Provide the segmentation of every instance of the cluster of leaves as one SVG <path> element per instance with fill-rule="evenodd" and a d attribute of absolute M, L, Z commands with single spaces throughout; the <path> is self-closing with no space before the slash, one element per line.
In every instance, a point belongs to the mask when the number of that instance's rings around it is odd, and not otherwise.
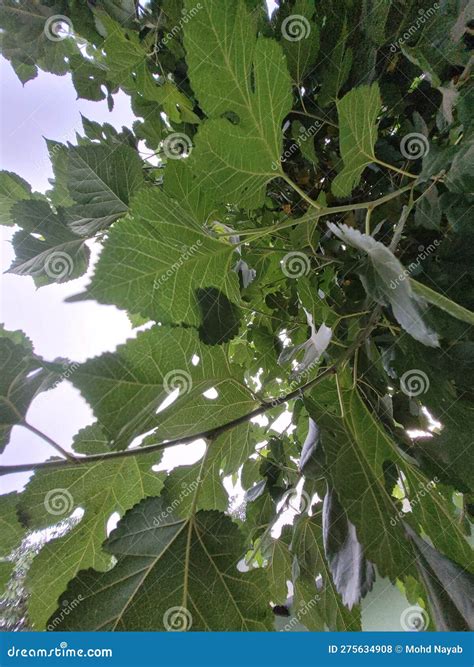
<path fill-rule="evenodd" d="M 77 433 L 72 448 L 77 461 L 56 457 L 38 466 L 4 467 L 1 473 L 36 468 L 24 492 L 2 496 L 2 554 L 8 556 L 27 530 L 47 528 L 58 518 L 50 505 L 52 494 L 62 492 L 70 512 L 81 508 L 81 519 L 38 551 L 27 577 L 29 619 L 37 630 L 169 630 L 171 609 L 193 630 L 265 630 L 274 628 L 274 611 L 286 606 L 289 582 L 301 621 L 310 631 L 360 629 L 360 602 L 378 576 L 390 578 L 412 602 L 428 609 L 432 629 L 468 629 L 472 623 L 472 566 L 469 544 L 473 484 L 472 439 L 467 424 L 473 413 L 473 233 L 468 216 L 474 201 L 471 56 L 472 2 L 443 0 L 421 17 L 417 1 L 283 0 L 270 20 L 262 0 L 152 0 L 145 5 L 131 0 L 5 0 L 0 10 L 2 51 L 24 83 L 42 70 L 71 76 L 80 98 L 112 101 L 118 89 L 129 95 L 137 121 L 120 132 L 85 118 L 75 146 L 47 140 L 55 175 L 50 192 L 38 194 L 17 174 L 0 173 L 1 224 L 15 225 L 13 273 L 30 276 L 39 287 L 86 274 L 91 242 L 103 246 L 87 290 L 73 299 L 92 299 L 125 310 L 136 328 L 148 324 L 114 352 L 75 365 L 69 379 L 90 405 L 98 421 Z M 31 400 L 63 379 L 64 361 L 44 361 L 20 332 L 3 331 L 0 417 L 3 448 L 14 425 L 24 425 Z M 156 473 L 162 449 L 204 438 L 206 450 L 198 463 Z M 71 36 L 51 40 L 43 25 L 58 16 L 71 22 Z M 232 509 L 226 489 L 231 481 L 244 489 L 245 503 Z M 277 539 L 273 527 L 290 504 L 294 518 Z M 116 512 L 123 518 L 106 540 L 107 519 Z M 282 433 L 271 427 L 284 413 L 290 426 Z M 62 614 L 72 599 L 82 602 Z"/>

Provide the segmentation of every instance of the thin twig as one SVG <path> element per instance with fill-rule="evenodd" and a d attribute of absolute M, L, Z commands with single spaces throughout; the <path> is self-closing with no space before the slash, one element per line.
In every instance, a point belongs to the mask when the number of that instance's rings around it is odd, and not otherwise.
<path fill-rule="evenodd" d="M 25 421 L 21 421 L 22 426 L 42 439 L 46 442 L 57 451 L 61 454 L 69 461 L 74 463 L 78 461 L 77 457 L 68 452 L 64 449 L 50 437 L 32 425 Z"/>

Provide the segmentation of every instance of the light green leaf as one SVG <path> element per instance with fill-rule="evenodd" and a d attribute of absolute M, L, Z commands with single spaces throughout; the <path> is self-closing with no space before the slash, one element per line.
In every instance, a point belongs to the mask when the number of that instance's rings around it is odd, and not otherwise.
<path fill-rule="evenodd" d="M 108 353 L 87 361 L 74 371 L 70 379 L 90 404 L 114 448 L 125 448 L 134 437 L 153 429 L 157 438 L 161 439 L 187 436 L 214 428 L 256 408 L 256 402 L 237 370 L 229 365 L 224 347 L 210 347 L 202 344 L 196 332 L 190 329 L 156 327 L 138 334 L 136 338 L 118 347 L 115 353 Z M 179 387 L 179 397 L 171 404 L 157 412 L 163 402 Z M 218 396 L 204 396 L 213 388 Z"/>
<path fill-rule="evenodd" d="M 272 540 L 270 552 L 268 558 L 269 562 L 268 567 L 268 572 L 271 598 L 274 604 L 285 604 L 288 596 L 288 589 L 287 582 L 292 580 L 292 555 L 287 545 L 281 539 Z"/>
<path fill-rule="evenodd" d="M 31 187 L 26 181 L 12 172 L 4 171 L 0 171 L 0 225 L 9 226 L 15 224 L 11 214 L 11 210 L 14 204 L 19 201 L 31 198 Z"/>
<path fill-rule="evenodd" d="M 342 170 L 335 178 L 332 185 L 332 191 L 336 197 L 345 197 L 350 195 L 352 191 L 359 183 L 365 167 L 375 160 L 374 148 L 377 137 L 377 119 L 382 105 L 378 83 L 368 86 L 361 86 L 353 89 L 337 102 L 340 133 L 340 151 L 344 166 Z"/>
<path fill-rule="evenodd" d="M 195 139 L 195 146 L 191 158 L 197 183 L 214 194 L 219 201 L 234 203 L 246 208 L 254 208 L 264 203 L 266 183 L 279 173 L 282 144 L 281 124 L 291 108 L 291 83 L 282 49 L 275 41 L 256 37 L 255 23 L 243 0 L 206 0 L 202 8 L 184 28 L 184 37 L 191 84 L 202 108 L 210 120 L 201 124 Z M 185 6 L 190 12 L 195 0 L 187 0 Z"/>
<path fill-rule="evenodd" d="M 154 498 L 142 502 L 127 513 L 105 545 L 108 552 L 117 558 L 117 564 L 108 572 L 82 571 L 69 585 L 63 597 L 68 600 L 82 596 L 82 603 L 67 616 L 60 630 L 145 631 L 169 630 L 260 631 L 271 628 L 272 618 L 264 571 L 239 572 L 237 565 L 244 552 L 244 541 L 237 528 L 227 516 L 217 512 L 199 512 L 187 519 L 180 519 L 174 512 L 168 513 L 166 499 Z M 166 518 L 156 520 L 164 513 Z"/>
<path fill-rule="evenodd" d="M 81 569 L 91 567 L 104 571 L 111 566 L 111 555 L 102 551 L 101 546 L 106 537 L 107 522 L 112 513 L 117 512 L 121 515 L 144 497 L 159 494 L 162 487 L 162 475 L 153 472 L 151 467 L 159 462 L 160 455 L 149 454 L 144 456 L 119 459 L 107 462 L 84 465 L 80 464 L 59 470 L 43 470 L 36 472 L 20 499 L 19 506 L 22 518 L 29 528 L 43 528 L 67 517 L 77 508 L 84 509 L 84 515 L 78 523 L 74 523 L 64 535 L 47 543 L 35 558 L 27 577 L 27 587 L 30 593 L 29 602 L 29 614 L 36 630 L 43 629 L 68 581 Z M 98 425 L 93 425 L 80 431 L 75 440 L 75 448 L 91 451 L 91 443 L 95 442 L 95 454 L 108 450 L 107 441 Z M 64 629 L 60 623 L 57 629 Z"/>
<path fill-rule="evenodd" d="M 319 51 L 319 28 L 314 20 L 315 6 L 313 0 L 298 0 L 291 8 L 283 5 L 284 12 L 280 11 L 279 17 L 282 21 L 280 29 L 282 34 L 281 42 L 287 61 L 289 70 L 295 83 L 300 86 L 304 78 L 314 65 L 316 57 Z"/>
<path fill-rule="evenodd" d="M 55 175 L 58 186 L 65 191 L 70 199 L 63 205 L 68 205 L 71 200 L 75 204 L 66 210 L 69 225 L 74 231 L 85 236 L 92 236 L 98 231 L 105 228 L 128 211 L 129 202 L 134 193 L 144 185 L 141 161 L 136 151 L 126 145 L 114 146 L 106 144 L 99 145 L 93 144 L 85 146 L 66 146 L 52 142 L 48 142 L 50 152 L 54 157 Z"/>
<path fill-rule="evenodd" d="M 158 190 L 141 192 L 134 200 L 130 216 L 113 227 L 106 242 L 88 292 L 101 303 L 111 303 L 160 322 L 182 322 L 197 326 L 202 322 L 196 290 L 202 287 L 215 287 L 235 303 L 239 300 L 238 277 L 231 269 L 235 260 L 234 247 L 228 243 L 211 238 L 202 228 L 205 220 L 201 217 L 197 202 L 198 195 L 191 192 L 184 181 L 181 189 L 190 192 L 188 201 L 170 183 L 163 193 Z M 182 204 L 166 193 L 170 190 L 184 200 Z"/>
<path fill-rule="evenodd" d="M 14 332 L 6 331 L 0 324 L 0 453 L 4 449 L 10 438 L 11 429 L 25 419 L 28 408 L 37 394 L 51 387 L 55 379 L 55 375 L 43 369 L 40 359 L 34 355 L 30 341 L 19 331 Z"/>
<path fill-rule="evenodd" d="M 214 443 L 210 442 L 202 459 L 190 466 L 181 466 L 173 470 L 167 478 L 165 484 L 166 496 L 172 498 L 172 508 L 177 515 L 186 518 L 192 511 L 205 510 L 220 510 L 224 512 L 228 509 L 229 499 L 224 487 L 220 468 L 221 458 L 219 450 L 214 447 Z M 196 496 L 195 504 L 193 509 L 194 496 Z"/>
<path fill-rule="evenodd" d="M 85 244 L 85 240 L 70 230 L 66 223 L 64 211 L 60 209 L 55 214 L 46 201 L 34 200 L 23 200 L 14 204 L 11 210 L 13 222 L 21 228 L 13 237 L 12 243 L 16 256 L 9 270 L 10 273 L 32 276 L 37 287 L 54 283 L 61 283 L 77 278 L 86 272 L 88 265 L 90 252 Z"/>

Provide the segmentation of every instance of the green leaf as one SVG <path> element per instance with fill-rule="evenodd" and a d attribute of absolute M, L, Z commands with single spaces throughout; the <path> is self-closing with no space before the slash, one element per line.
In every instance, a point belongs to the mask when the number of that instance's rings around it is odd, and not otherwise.
<path fill-rule="evenodd" d="M 322 69 L 321 80 L 321 87 L 318 96 L 318 102 L 322 108 L 326 107 L 335 102 L 341 89 L 348 79 L 353 60 L 353 50 L 347 45 L 348 37 L 347 21 L 343 22 L 339 38 L 337 42 L 332 50 L 329 62 L 324 61 L 322 66 L 318 69 Z"/>
<path fill-rule="evenodd" d="M 13 492 L 0 496 L 0 556 L 5 557 L 9 556 L 13 550 L 19 545 L 25 533 L 24 527 L 20 524 L 16 508 L 19 497 L 19 493 Z"/>
<path fill-rule="evenodd" d="M 16 256 L 8 272 L 20 275 L 27 275 L 33 277 L 37 286 L 55 283 L 61 283 L 77 278 L 86 272 L 88 265 L 90 252 L 83 239 L 69 229 L 66 222 L 64 211 L 60 209 L 55 214 L 46 201 L 34 200 L 24 200 L 14 204 L 11 210 L 12 219 L 21 229 L 13 236 L 12 243 Z"/>
<path fill-rule="evenodd" d="M 0 595 L 2 596 L 5 594 L 8 583 L 12 575 L 14 567 L 15 567 L 15 563 L 11 561 L 0 561 Z"/>
<path fill-rule="evenodd" d="M 399 324 L 415 339 L 430 347 L 435 347 L 439 345 L 438 336 L 424 322 L 420 310 L 419 302 L 423 303 L 420 297 L 416 298 L 413 290 L 411 281 L 407 279 L 407 271 L 393 254 L 390 249 L 370 236 L 362 233 L 345 225 L 338 226 L 333 223 L 328 223 L 328 227 L 335 235 L 346 243 L 362 251 L 367 254 L 371 269 L 374 273 L 373 278 L 363 272 L 361 276 L 365 287 L 370 296 L 383 305 L 390 304 L 394 315 Z"/>
<path fill-rule="evenodd" d="M 474 194 L 474 169 L 473 165 L 474 159 L 474 139 L 461 145 L 460 149 L 456 154 L 452 162 L 451 167 L 447 175 L 447 185 L 449 189 L 454 192 L 469 194 Z"/>
<path fill-rule="evenodd" d="M 315 6 L 311 0 L 299 0 L 291 7 L 284 5 L 279 14 L 280 29 L 282 36 L 281 42 L 291 76 L 297 85 L 301 85 L 306 74 L 310 73 L 319 51 L 319 29 L 317 24 L 314 20 Z"/>
<path fill-rule="evenodd" d="M 444 631 L 472 631 L 474 627 L 472 601 L 474 597 L 474 577 L 467 571 L 443 556 L 434 549 L 409 528 L 406 528 L 415 547 L 417 559 L 417 565 L 427 592 L 431 610 L 438 629 Z"/>
<path fill-rule="evenodd" d="M 14 173 L 6 171 L 0 171 L 0 225 L 9 226 L 15 224 L 11 214 L 11 210 L 14 204 L 19 201 L 31 198 L 31 188 L 28 183 Z"/>
<path fill-rule="evenodd" d="M 179 516 L 185 518 L 194 511 L 203 510 L 220 510 L 224 512 L 228 509 L 229 501 L 227 493 L 224 488 L 220 468 L 222 458 L 219 448 L 215 447 L 213 442 L 209 442 L 202 460 L 190 466 L 181 466 L 172 471 L 166 480 L 165 487 L 166 497 L 172 498 L 172 509 Z"/>
<path fill-rule="evenodd" d="M 12 332 L 7 331 L 0 325 L 0 451 L 4 450 L 9 441 L 11 430 L 14 426 L 24 421 L 26 414 L 31 403 L 38 393 L 50 388 L 56 379 L 54 374 L 43 369 L 41 360 L 34 355 L 31 343 L 21 331 Z"/>
<path fill-rule="evenodd" d="M 292 555 L 286 543 L 280 539 L 272 540 L 270 551 L 268 558 L 269 562 L 268 571 L 271 600 L 276 604 L 285 604 L 288 596 L 288 587 L 287 582 L 291 580 L 292 566 Z"/>
<path fill-rule="evenodd" d="M 303 517 L 296 523 L 293 544 L 293 548 L 298 560 L 300 581 L 296 580 L 296 609 L 299 605 L 303 611 L 305 606 L 311 611 L 310 600 L 316 600 L 315 610 L 323 622 L 321 630 L 326 627 L 331 631 L 355 631 L 360 630 L 360 610 L 356 608 L 351 611 L 345 606 L 333 583 L 329 567 L 325 559 L 320 518 L 316 517 Z M 306 624 L 308 616 L 304 614 L 301 618 L 302 623 Z M 322 577 L 319 585 L 315 584 L 317 576 Z"/>
<path fill-rule="evenodd" d="M 141 161 L 136 151 L 127 146 L 93 145 L 74 147 L 68 143 L 68 147 L 49 141 L 50 152 L 55 156 L 55 176 L 59 186 L 66 189 L 70 198 L 75 204 L 66 210 L 68 223 L 75 232 L 84 236 L 91 236 L 101 229 L 105 228 L 128 211 L 129 202 L 131 198 L 144 184 Z"/>
<path fill-rule="evenodd" d="M 363 0 L 363 21 L 365 34 L 376 44 L 380 46 L 385 42 L 385 30 L 391 7 L 390 0 L 382 0 L 379 3 L 375 4 L 367 0 Z"/>
<path fill-rule="evenodd" d="M 90 404 L 114 448 L 124 448 L 137 436 L 155 428 L 158 439 L 181 437 L 212 429 L 256 408 L 256 402 L 243 382 L 239 372 L 228 363 L 225 348 L 205 346 L 201 343 L 196 332 L 189 329 L 154 327 L 138 334 L 136 338 L 118 347 L 115 353 L 108 353 L 85 362 L 74 371 L 71 380 Z M 160 406 L 178 388 L 179 396 L 172 404 L 159 410 Z M 212 397 L 204 394 L 213 390 Z"/>
<path fill-rule="evenodd" d="M 373 565 L 366 560 L 363 549 L 358 540 L 355 528 L 347 518 L 345 511 L 341 506 L 336 492 L 328 483 L 328 488 L 324 498 L 322 523 L 324 548 L 326 557 L 335 587 L 347 608 L 352 609 L 371 590 L 375 579 L 375 571 Z"/>
<path fill-rule="evenodd" d="M 361 86 L 353 89 L 337 102 L 340 133 L 340 151 L 344 166 L 333 182 L 332 187 L 333 194 L 338 197 L 345 197 L 350 195 L 353 190 L 359 183 L 364 169 L 375 160 L 374 148 L 377 138 L 377 120 L 382 104 L 378 83 L 369 86 Z"/>
<path fill-rule="evenodd" d="M 454 302 L 450 299 L 425 285 L 411 278 L 410 281 L 411 286 L 415 294 L 417 294 L 429 303 L 443 310 L 453 317 L 469 324 L 474 325 L 474 313 Z"/>
<path fill-rule="evenodd" d="M 63 597 L 71 600 L 82 595 L 82 602 L 65 620 L 59 629 L 64 630 L 142 631 L 173 630 L 186 630 L 241 631 L 270 629 L 272 620 L 265 582 L 265 574 L 261 571 L 239 572 L 237 565 L 244 551 L 244 543 L 238 529 L 229 518 L 219 512 L 199 512 L 187 519 L 180 519 L 174 512 L 168 513 L 166 499 L 154 498 L 142 502 L 127 514 L 107 541 L 105 549 L 117 558 L 117 564 L 108 572 L 82 571 L 69 585 Z M 156 521 L 164 512 L 167 518 Z M 212 592 L 212 605 L 209 597 Z"/>
<path fill-rule="evenodd" d="M 57 17 L 64 15 L 62 2 L 39 3 L 34 0 L 22 0 L 21 6 L 14 0 L 5 0 L 0 7 L 0 27 L 2 31 L 2 52 L 5 57 L 12 61 L 15 70 L 23 83 L 37 75 L 37 67 L 62 76 L 68 71 L 69 57 L 73 54 L 79 53 L 77 45 L 72 38 L 56 39 L 55 27 L 58 27 Z"/>
<path fill-rule="evenodd" d="M 291 83 L 282 49 L 275 41 L 256 36 L 255 23 L 242 0 L 206 0 L 202 8 L 184 28 L 184 39 L 192 88 L 209 120 L 201 124 L 195 139 L 195 147 L 191 157 L 194 173 L 200 186 L 212 192 L 219 201 L 235 203 L 244 208 L 256 208 L 264 202 L 266 184 L 280 171 L 280 157 L 282 150 L 281 124 L 291 108 Z M 185 6 L 189 13 L 194 6 L 194 0 L 187 0 Z"/>
<path fill-rule="evenodd" d="M 397 512 L 395 501 L 386 487 L 384 472 L 384 461 L 398 460 L 399 456 L 384 433 L 366 409 L 355 390 L 340 387 L 341 402 L 340 406 L 334 380 L 320 384 L 307 401 L 307 410 L 320 427 L 328 472 L 341 504 L 357 531 L 357 536 L 363 547 L 367 558 L 376 564 L 380 575 L 395 579 L 403 567 L 409 567 L 411 560 L 410 550 L 399 524 L 392 525 L 391 521 Z M 372 518 L 366 521 L 367 514 Z"/>
<path fill-rule="evenodd" d="M 101 303 L 111 303 L 160 322 L 183 322 L 198 327 L 202 321 L 197 290 L 203 286 L 220 290 L 230 301 L 239 302 L 237 275 L 230 269 L 234 261 L 234 247 L 230 244 L 213 239 L 203 229 L 203 220 L 197 207 L 192 214 L 188 207 L 193 203 L 174 199 L 166 192 L 174 186 L 169 185 L 165 191 L 142 191 L 133 202 L 130 217 L 112 228 L 98 263 L 89 291 L 90 295 Z"/>
<path fill-rule="evenodd" d="M 144 456 L 127 458 L 92 464 L 79 464 L 59 470 L 45 470 L 37 471 L 20 498 L 19 507 L 23 521 L 32 529 L 44 528 L 67 517 L 78 507 L 85 512 L 79 522 L 72 522 L 65 534 L 48 542 L 34 559 L 27 578 L 27 587 L 30 593 L 28 606 L 30 617 L 37 630 L 43 629 L 68 581 L 81 569 L 89 567 L 105 570 L 111 566 L 112 560 L 110 555 L 102 551 L 101 546 L 106 536 L 107 521 L 114 512 L 123 513 L 146 496 L 159 494 L 163 484 L 161 475 L 153 472 L 151 468 L 159 462 L 159 454 L 149 454 Z M 75 439 L 74 448 L 100 453 L 108 450 L 108 445 L 100 426 L 95 424 L 80 431 Z M 64 629 L 60 623 L 57 629 Z"/>

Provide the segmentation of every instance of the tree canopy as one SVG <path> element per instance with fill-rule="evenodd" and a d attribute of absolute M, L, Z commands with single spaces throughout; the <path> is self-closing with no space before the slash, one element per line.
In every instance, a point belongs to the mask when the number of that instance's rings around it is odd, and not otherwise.
<path fill-rule="evenodd" d="M 80 508 L 83 516 L 46 543 L 35 556 L 25 582 L 30 623 L 38 630 L 273 630 L 279 609 L 311 630 L 359 630 L 362 600 L 378 577 L 386 577 L 402 591 L 411 605 L 401 620 L 402 629 L 473 630 L 471 529 L 473 476 L 472 436 L 474 347 L 473 232 L 471 214 L 474 201 L 472 44 L 473 2 L 443 0 L 422 11 L 414 0 L 283 0 L 270 18 L 263 0 L 4 0 L 0 8 L 1 50 L 23 84 L 42 71 L 71 76 L 79 98 L 107 103 L 112 113 L 117 92 L 128 94 L 136 122 L 120 131 L 84 117 L 75 145 L 46 140 L 55 176 L 47 193 L 34 192 L 20 174 L 0 172 L 0 224 L 14 227 L 12 273 L 30 277 L 40 289 L 90 274 L 87 288 L 67 300 L 91 299 L 126 311 L 136 334 L 113 351 L 85 361 L 41 358 L 23 332 L 1 329 L 0 433 L 3 452 L 16 425 L 43 436 L 53 449 L 49 461 L 37 462 L 26 452 L 16 465 L 0 467 L 1 474 L 34 471 L 24 491 L 1 496 L 1 577 L 6 580 L 13 564 L 6 559 L 28 532 L 56 525 Z M 71 382 L 91 407 L 96 421 L 79 432 L 72 443 L 55 443 L 26 419 L 32 400 L 63 382 Z M 157 470 L 165 449 L 205 441 L 205 451 L 197 463 Z M 97 264 L 89 271 L 91 245 L 102 248 Z M 108 537 L 107 521 L 116 512 L 122 518 Z M 292 518 L 280 533 L 274 526 L 288 513 Z"/>

